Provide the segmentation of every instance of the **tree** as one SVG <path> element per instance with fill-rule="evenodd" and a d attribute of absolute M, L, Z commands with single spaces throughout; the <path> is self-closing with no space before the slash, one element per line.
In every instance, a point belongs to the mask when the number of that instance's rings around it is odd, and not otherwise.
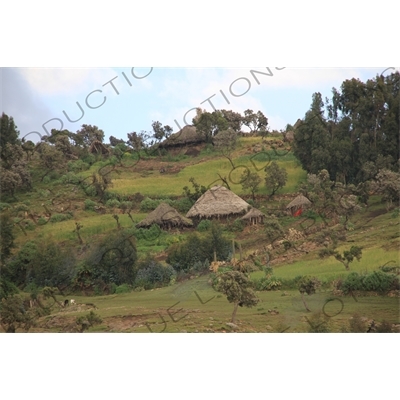
<path fill-rule="evenodd" d="M 90 147 L 91 144 L 96 141 L 103 143 L 104 137 L 105 136 L 104 131 L 95 126 L 83 124 L 81 129 L 77 131 L 76 135 L 78 139 L 77 140 L 86 148 Z"/>
<path fill-rule="evenodd" d="M 266 173 L 265 182 L 267 189 L 271 191 L 271 197 L 279 190 L 285 186 L 288 178 L 287 172 L 284 168 L 280 168 L 274 160 L 269 166 L 265 168 Z"/>
<path fill-rule="evenodd" d="M 387 202 L 387 209 L 391 208 L 393 202 L 398 202 L 400 199 L 400 174 L 386 169 L 383 169 L 378 172 L 371 186 L 372 190 L 373 190 L 377 193 L 382 195 L 382 200 Z"/>
<path fill-rule="evenodd" d="M 7 161 L 7 158 L 13 153 L 7 150 L 7 145 L 13 146 L 17 145 L 18 147 L 20 144 L 20 140 L 18 139 L 19 133 L 12 117 L 10 117 L 3 112 L 0 118 L 0 157 L 2 161 Z"/>
<path fill-rule="evenodd" d="M 268 131 L 267 130 L 268 123 L 268 119 L 260 110 L 256 113 L 252 112 L 254 111 L 249 109 L 244 112 L 243 123 L 243 124 L 249 128 L 252 134 L 260 133 Z"/>
<path fill-rule="evenodd" d="M 229 129 L 229 124 L 223 115 L 222 111 L 214 111 L 213 113 L 203 112 L 195 117 L 193 120 L 193 123 L 196 128 L 197 132 L 203 135 L 204 138 L 207 143 L 212 143 L 214 137 L 220 132 Z"/>
<path fill-rule="evenodd" d="M 237 141 L 238 137 L 236 132 L 232 128 L 227 130 L 221 131 L 213 138 L 213 143 L 216 149 L 224 156 L 228 159 L 231 164 L 233 168 L 235 167 L 232 161 L 232 152 L 236 149 Z"/>
<path fill-rule="evenodd" d="M 159 121 L 153 121 L 152 126 L 154 134 L 153 137 L 159 142 L 163 140 L 165 138 L 167 138 L 172 134 L 173 130 L 171 126 L 167 125 L 163 126 Z"/>
<path fill-rule="evenodd" d="M 192 176 L 189 180 L 189 182 L 193 184 L 192 185 L 194 192 L 191 192 L 191 191 L 188 186 L 183 187 L 183 189 L 184 195 L 192 201 L 195 202 L 207 191 L 206 187 L 197 183 L 193 177 Z"/>
<path fill-rule="evenodd" d="M 258 187 L 262 180 L 257 173 L 249 173 L 246 171 L 244 171 L 241 177 L 240 182 L 244 191 L 248 190 L 251 192 L 253 200 L 255 200 L 255 194 L 258 190 Z"/>
<path fill-rule="evenodd" d="M 316 291 L 321 285 L 322 284 L 316 277 L 304 276 L 299 280 L 298 284 L 298 288 L 302 298 L 302 301 L 307 311 L 310 312 L 311 310 L 309 309 L 307 304 L 304 298 L 304 292 L 308 295 L 314 294 Z"/>
<path fill-rule="evenodd" d="M 241 130 L 243 123 L 243 118 L 240 113 L 237 113 L 231 110 L 221 110 L 221 112 L 224 117 L 228 123 L 230 129 L 239 134 Z"/>
<path fill-rule="evenodd" d="M 325 258 L 330 256 L 334 256 L 336 260 L 340 262 L 345 266 L 346 270 L 350 270 L 349 264 L 350 265 L 356 258 L 359 262 L 362 256 L 362 247 L 357 246 L 353 246 L 348 250 L 344 251 L 343 254 L 341 254 L 333 249 L 332 248 L 328 249 L 324 249 L 319 252 L 319 257 L 321 258 Z"/>
<path fill-rule="evenodd" d="M 11 255 L 11 251 L 15 246 L 14 241 L 15 237 L 13 232 L 13 228 L 14 224 L 10 215 L 8 211 L 1 214 L 0 221 L 0 233 L 1 231 L 0 240 L 0 260 L 1 266 L 4 266 L 5 260 Z"/>
<path fill-rule="evenodd" d="M 279 239 L 284 237 L 285 233 L 283 228 L 280 224 L 278 219 L 274 216 L 269 216 L 266 220 L 264 224 L 266 237 L 268 241 L 271 245 L 272 247 L 274 246 L 274 242 Z"/>
<path fill-rule="evenodd" d="M 236 323 L 236 315 L 238 306 L 252 307 L 258 304 L 259 300 L 253 290 L 253 282 L 244 274 L 238 271 L 229 271 L 218 275 L 215 287 L 217 291 L 221 292 L 226 296 L 228 301 L 234 305 L 231 321 L 232 323 Z"/>
<path fill-rule="evenodd" d="M 106 284 L 113 283 L 117 285 L 125 284 L 133 284 L 135 277 L 136 269 L 137 253 L 136 246 L 134 241 L 128 232 L 120 230 L 115 233 L 111 233 L 95 246 L 86 261 L 92 274 L 93 279 Z"/>
<path fill-rule="evenodd" d="M 45 172 L 42 176 L 41 181 L 49 174 L 54 171 L 61 171 L 65 169 L 67 164 L 64 154 L 60 151 L 54 146 L 47 143 L 42 142 L 38 149 L 40 160 L 40 164 L 41 168 L 45 170 Z"/>
<path fill-rule="evenodd" d="M 22 329 L 28 331 L 35 324 L 36 316 L 34 311 L 30 310 L 26 311 L 23 299 L 18 295 L 13 295 L 6 298 L 3 298 L 0 303 L 0 322 L 2 326 L 6 333 L 15 333 L 18 329 Z"/>

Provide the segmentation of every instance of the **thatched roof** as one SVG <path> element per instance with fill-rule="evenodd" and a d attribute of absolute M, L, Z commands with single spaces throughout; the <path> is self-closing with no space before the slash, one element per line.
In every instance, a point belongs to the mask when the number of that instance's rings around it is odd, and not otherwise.
<path fill-rule="evenodd" d="M 193 226 L 193 222 L 189 219 L 182 216 L 172 207 L 166 203 L 161 203 L 155 210 L 148 214 L 146 218 L 136 225 L 137 228 L 144 227 L 149 227 L 154 224 L 161 226 L 187 226 L 185 227 Z"/>
<path fill-rule="evenodd" d="M 186 215 L 189 218 L 207 218 L 242 214 L 246 212 L 251 206 L 238 196 L 223 186 L 214 186 L 200 197 Z"/>
<path fill-rule="evenodd" d="M 205 142 L 205 138 L 203 134 L 198 133 L 195 127 L 190 125 L 187 125 L 178 132 L 171 135 L 164 141 L 160 144 L 160 148 L 161 147 L 167 148 L 165 147 L 181 146 L 201 143 Z"/>
<path fill-rule="evenodd" d="M 305 196 L 301 195 L 299 195 L 291 202 L 290 202 L 286 208 L 286 209 L 290 209 L 294 207 L 298 207 L 311 204 L 311 203 Z"/>
<path fill-rule="evenodd" d="M 239 219 L 244 220 L 250 220 L 253 218 L 267 217 L 266 216 L 266 215 L 259 210 L 255 208 L 252 208 L 249 212 Z"/>

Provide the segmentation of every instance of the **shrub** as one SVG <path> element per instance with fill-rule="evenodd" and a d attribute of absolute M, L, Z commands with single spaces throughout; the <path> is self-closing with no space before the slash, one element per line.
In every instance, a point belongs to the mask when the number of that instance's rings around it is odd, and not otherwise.
<path fill-rule="evenodd" d="M 243 221 L 239 219 L 238 219 L 234 221 L 232 225 L 231 223 L 230 230 L 233 232 L 242 232 L 244 229 L 245 225 Z"/>
<path fill-rule="evenodd" d="M 91 166 L 87 163 L 81 160 L 76 160 L 78 161 L 69 161 L 67 165 L 68 169 L 68 171 L 75 173 L 76 173 L 88 170 L 90 167 Z"/>
<path fill-rule="evenodd" d="M 114 199 L 109 199 L 111 200 L 107 200 L 106 205 L 107 207 L 112 208 L 119 208 L 121 203 L 118 200 Z"/>
<path fill-rule="evenodd" d="M 175 201 L 173 206 L 180 212 L 183 213 L 187 213 L 193 205 L 194 204 L 190 199 L 185 197 L 185 198 L 180 199 Z"/>
<path fill-rule="evenodd" d="M 257 291 L 268 291 L 275 290 L 279 289 L 282 285 L 281 281 L 276 277 L 275 276 L 271 276 L 269 277 L 264 277 L 257 281 L 255 281 L 255 287 Z"/>
<path fill-rule="evenodd" d="M 71 219 L 72 218 L 72 214 L 70 213 L 66 213 L 64 214 L 53 214 L 50 218 L 50 222 L 55 223 L 55 222 L 59 222 Z"/>
<path fill-rule="evenodd" d="M 173 245 L 169 248 L 166 262 L 174 267 L 177 271 L 191 269 L 197 261 L 203 263 L 207 260 L 214 260 L 214 251 L 216 252 L 216 256 L 219 261 L 225 261 L 230 259 L 231 255 L 231 243 L 223 237 L 221 227 L 213 222 L 211 227 L 205 236 L 201 237 L 197 234 L 190 235 L 184 243 Z"/>
<path fill-rule="evenodd" d="M 143 287 L 146 291 L 155 287 L 162 287 L 170 284 L 170 280 L 176 277 L 176 271 L 170 266 L 163 266 L 154 260 L 149 259 L 142 261 L 141 265 L 145 267 L 138 270 L 134 283 L 136 287 Z"/>
<path fill-rule="evenodd" d="M 211 226 L 211 221 L 209 220 L 203 220 L 198 224 L 197 229 L 199 232 L 203 232 L 208 231 Z"/>
<path fill-rule="evenodd" d="M 396 275 L 384 273 L 383 271 L 378 270 L 366 275 L 360 275 L 355 272 L 350 273 L 347 277 L 343 282 L 341 286 L 341 290 L 346 294 L 348 294 L 354 291 L 375 291 L 379 293 L 385 293 L 391 290 L 396 290 L 399 286 L 399 281 Z"/>
<path fill-rule="evenodd" d="M 84 202 L 84 208 L 85 210 L 89 210 L 94 211 L 94 207 L 98 204 L 97 203 L 89 199 L 86 199 Z"/>
<path fill-rule="evenodd" d="M 131 290 L 130 286 L 126 284 L 122 284 L 122 285 L 116 287 L 115 292 L 117 294 L 127 293 L 131 292 Z"/>
<path fill-rule="evenodd" d="M 63 175 L 60 179 L 61 183 L 66 184 L 64 183 L 69 183 L 77 185 L 81 182 L 81 178 L 76 175 L 76 174 L 72 172 L 68 172 L 67 174 Z"/>
<path fill-rule="evenodd" d="M 0 203 L 0 211 L 2 211 L 6 209 L 12 208 L 12 206 L 10 204 L 6 203 Z"/>

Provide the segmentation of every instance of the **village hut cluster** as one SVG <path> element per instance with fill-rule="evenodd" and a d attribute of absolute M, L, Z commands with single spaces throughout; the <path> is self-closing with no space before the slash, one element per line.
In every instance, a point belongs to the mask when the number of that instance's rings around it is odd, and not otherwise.
<path fill-rule="evenodd" d="M 148 214 L 146 218 L 135 226 L 139 228 L 148 228 L 153 224 L 157 224 L 163 229 L 191 227 L 194 225 L 193 221 L 198 222 L 205 219 L 227 220 L 239 218 L 250 225 L 262 224 L 267 216 L 261 212 L 254 208 L 241 198 L 223 186 L 214 186 L 201 196 L 187 213 L 185 217 L 179 214 L 177 210 L 165 203 L 161 203 L 155 210 Z"/>

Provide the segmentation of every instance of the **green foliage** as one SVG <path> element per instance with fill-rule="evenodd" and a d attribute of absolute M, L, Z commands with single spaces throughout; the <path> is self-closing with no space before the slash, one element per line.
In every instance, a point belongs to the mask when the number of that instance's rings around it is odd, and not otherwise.
<path fill-rule="evenodd" d="M 247 170 L 245 170 L 242 175 L 240 181 L 243 191 L 245 191 L 249 190 L 252 195 L 254 201 L 255 197 L 255 194 L 258 190 L 259 185 L 262 181 L 262 180 L 257 173 L 250 173 L 249 174 Z"/>
<path fill-rule="evenodd" d="M 321 285 L 321 281 L 317 278 L 316 277 L 304 276 L 298 282 L 298 289 L 301 294 L 307 293 L 308 295 L 315 294 L 317 289 L 322 286 Z"/>
<path fill-rule="evenodd" d="M 368 274 L 361 275 L 355 272 L 350 273 L 342 283 L 339 288 L 346 294 L 350 294 L 354 291 L 375 291 L 379 293 L 386 293 L 391 290 L 399 290 L 399 279 L 397 275 L 391 274 L 378 270 Z"/>
<path fill-rule="evenodd" d="M 193 184 L 192 185 L 194 191 L 192 192 L 186 185 L 183 189 L 184 194 L 187 198 L 193 202 L 195 202 L 207 191 L 206 187 L 197 183 L 193 177 L 192 176 L 189 180 L 189 182 Z"/>
<path fill-rule="evenodd" d="M 279 279 L 275 276 L 270 276 L 268 277 L 264 277 L 259 280 L 255 281 L 255 289 L 258 291 L 266 291 L 277 290 L 281 288 L 282 284 L 281 280 Z"/>
<path fill-rule="evenodd" d="M 111 200 L 107 200 L 106 205 L 107 207 L 112 208 L 119 208 L 121 203 L 118 200 L 114 199 L 109 199 Z"/>
<path fill-rule="evenodd" d="M 70 171 L 75 174 L 81 172 L 88 170 L 90 167 L 90 165 L 82 160 L 81 159 L 79 160 L 73 161 L 69 161 L 67 165 L 68 171 Z"/>
<path fill-rule="evenodd" d="M 2 269 L 2 273 L 0 276 L 0 301 L 8 297 L 18 293 L 19 292 L 17 287 L 5 277 L 4 268 Z"/>
<path fill-rule="evenodd" d="M 13 231 L 13 227 L 14 225 L 10 213 L 5 212 L 0 215 L 0 233 L 1 231 L 0 240 L 0 261 L 2 265 L 11 254 L 11 250 L 15 247 L 14 242 L 15 237 Z"/>
<path fill-rule="evenodd" d="M 156 287 L 161 287 L 169 285 L 170 281 L 176 277 L 176 271 L 170 266 L 164 266 L 160 264 L 156 261 L 148 257 L 139 264 L 139 269 L 136 276 L 135 283 L 134 283 L 136 287 L 142 287 L 146 290 L 152 289 Z"/>
<path fill-rule="evenodd" d="M 32 310 L 26 310 L 23 299 L 18 295 L 13 295 L 6 298 L 3 298 L 0 303 L 0 321 L 1 325 L 6 333 L 16 333 L 17 329 L 22 329 L 27 332 L 34 325 L 36 320 L 36 316 Z"/>
<path fill-rule="evenodd" d="M 399 71 L 385 77 L 381 75 L 364 82 L 354 78 L 343 82 L 340 89 L 332 89 L 332 98 L 323 103 L 321 93 L 314 93 L 311 106 L 304 119 L 296 126 L 293 145 L 294 153 L 301 163 L 304 170 L 314 174 L 323 169 L 327 170 L 332 180 L 350 183 L 358 183 L 373 178 L 376 172 L 371 174 L 366 172 L 364 168 L 367 163 L 375 164 L 378 169 L 394 169 L 399 153 L 399 142 L 398 138 L 399 126 Z"/>
<path fill-rule="evenodd" d="M 223 237 L 222 229 L 217 223 L 212 223 L 210 228 L 204 236 L 200 236 L 197 234 L 191 234 L 183 244 L 176 244 L 171 246 L 168 250 L 168 255 L 166 261 L 168 264 L 172 265 L 174 269 L 178 271 L 192 268 L 196 262 L 204 263 L 207 260 L 213 260 L 215 250 L 217 259 L 221 261 L 228 260 L 231 254 L 231 243 Z"/>
<path fill-rule="evenodd" d="M 94 211 L 95 206 L 97 206 L 97 203 L 89 199 L 86 199 L 84 202 L 84 209 L 87 210 Z"/>
<path fill-rule="evenodd" d="M 73 218 L 72 213 L 68 213 L 68 212 L 64 214 L 53 214 L 50 218 L 50 222 L 54 223 L 69 220 Z"/>
<path fill-rule="evenodd" d="M 62 249 L 56 242 L 50 242 L 44 243 L 41 241 L 35 242 L 31 241 L 25 243 L 21 248 L 18 253 L 9 260 L 8 265 L 11 281 L 17 285 L 25 286 L 32 282 L 38 286 L 60 286 L 65 287 L 69 285 L 74 276 L 75 271 L 74 267 L 75 261 L 73 254 L 67 249 Z"/>
<path fill-rule="evenodd" d="M 265 182 L 267 189 L 271 191 L 271 197 L 279 190 L 285 186 L 288 178 L 287 172 L 284 168 L 280 168 L 277 163 L 274 161 L 265 169 L 266 173 Z"/>
<path fill-rule="evenodd" d="M 235 322 L 237 307 L 240 306 L 252 307 L 258 304 L 259 300 L 253 290 L 253 282 L 244 274 L 238 271 L 229 271 L 217 275 L 215 287 L 216 290 L 224 294 L 229 302 L 234 304 L 234 308 L 232 316 L 232 322 Z"/>
<path fill-rule="evenodd" d="M 126 284 L 122 284 L 122 285 L 116 287 L 114 293 L 118 294 L 129 293 L 131 292 L 131 288 L 130 286 Z"/>
<path fill-rule="evenodd" d="M 81 178 L 74 173 L 72 172 L 68 172 L 68 173 L 62 176 L 60 180 L 63 184 L 68 183 L 77 185 L 81 182 Z"/>
<path fill-rule="evenodd" d="M 209 220 L 203 220 L 198 224 L 197 229 L 200 232 L 204 232 L 209 230 L 212 224 L 213 223 Z"/>
<path fill-rule="evenodd" d="M 229 230 L 233 232 L 243 232 L 244 228 L 245 228 L 245 224 L 242 220 L 238 219 L 236 219 L 233 223 L 229 225 Z"/>
<path fill-rule="evenodd" d="M 136 246 L 129 232 L 122 231 L 118 231 L 107 234 L 100 242 L 96 243 L 86 260 L 86 263 L 91 273 L 93 281 L 99 281 L 105 284 L 115 283 L 117 286 L 125 283 L 129 284 L 133 284 L 135 273 L 135 266 L 137 258 L 137 253 Z"/>
<path fill-rule="evenodd" d="M 188 198 L 186 196 L 185 198 L 179 199 L 173 202 L 172 206 L 176 208 L 179 212 L 186 214 L 190 209 L 193 206 L 194 202 Z"/>
<path fill-rule="evenodd" d="M 158 224 L 152 224 L 150 228 L 136 228 L 132 230 L 133 233 L 137 240 L 145 240 L 151 242 L 152 242 L 156 239 L 159 238 L 162 233 L 162 231 Z"/>

